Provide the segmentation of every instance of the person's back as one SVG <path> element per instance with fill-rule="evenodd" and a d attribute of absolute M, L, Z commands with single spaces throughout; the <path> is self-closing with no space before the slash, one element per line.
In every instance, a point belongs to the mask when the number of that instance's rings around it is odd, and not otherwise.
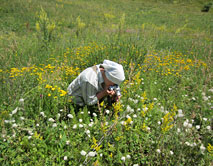
<path fill-rule="evenodd" d="M 120 84 L 125 78 L 123 69 L 122 65 L 119 64 L 115 62 L 107 60 L 104 60 L 103 64 L 93 66 L 86 69 L 82 72 L 80 74 L 69 86 L 68 89 L 68 94 L 73 97 L 72 101 L 79 106 L 90 105 L 88 106 L 97 104 L 99 100 L 100 100 L 107 96 L 111 96 L 111 97 L 115 95 L 115 91 L 113 90 L 109 90 L 109 87 L 113 85 Z M 119 99 L 118 95 L 117 98 Z"/>
<path fill-rule="evenodd" d="M 94 90 L 98 91 L 98 73 L 94 71 L 92 67 L 90 67 L 81 72 L 80 75 L 69 85 L 68 90 L 68 94 L 72 96 L 73 96 L 73 102 L 77 104 L 78 105 L 82 106 L 86 104 L 91 105 L 92 105 L 91 101 L 88 100 L 86 96 L 87 96 L 86 93 L 92 93 L 87 91 L 94 91 Z M 94 93 L 96 92 L 91 92 Z"/>

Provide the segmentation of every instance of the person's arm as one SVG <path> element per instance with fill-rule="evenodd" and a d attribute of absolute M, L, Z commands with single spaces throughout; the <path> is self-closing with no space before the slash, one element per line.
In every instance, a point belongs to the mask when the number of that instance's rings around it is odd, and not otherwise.
<path fill-rule="evenodd" d="M 109 95 L 112 96 L 116 93 L 114 91 L 110 91 L 107 89 L 105 89 L 101 91 L 98 94 L 96 88 L 91 84 L 88 82 L 84 82 L 81 86 L 82 94 L 84 101 L 87 105 L 92 105 L 97 104 L 98 100 L 100 100 L 104 97 Z"/>
<path fill-rule="evenodd" d="M 88 82 L 83 82 L 81 85 L 82 96 L 85 103 L 85 104 L 89 105 L 93 105 L 97 104 L 98 99 L 96 95 L 97 91 L 97 90 L 93 85 Z"/>
<path fill-rule="evenodd" d="M 111 97 L 115 95 L 115 91 L 109 91 L 108 88 L 105 88 L 105 89 L 101 91 L 98 93 L 97 93 L 96 97 L 97 95 L 98 100 L 99 100 L 106 96 L 111 96 Z"/>

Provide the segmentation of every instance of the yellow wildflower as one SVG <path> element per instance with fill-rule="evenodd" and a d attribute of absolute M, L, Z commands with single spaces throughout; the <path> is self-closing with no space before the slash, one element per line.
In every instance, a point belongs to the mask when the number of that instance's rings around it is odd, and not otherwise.
<path fill-rule="evenodd" d="M 52 85 L 51 87 L 48 83 L 45 87 L 45 88 L 49 89 L 47 88 L 52 88 Z"/>
<path fill-rule="evenodd" d="M 211 156 L 213 156 L 213 147 L 209 142 L 207 149 Z"/>
<path fill-rule="evenodd" d="M 62 90 L 59 91 L 61 92 L 60 96 L 64 96 L 68 93 L 66 91 Z"/>

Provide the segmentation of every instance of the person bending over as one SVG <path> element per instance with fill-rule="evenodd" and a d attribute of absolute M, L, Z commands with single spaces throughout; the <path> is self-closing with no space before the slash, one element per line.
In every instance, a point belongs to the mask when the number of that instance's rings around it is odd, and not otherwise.
<path fill-rule="evenodd" d="M 112 102 L 116 102 L 121 98 L 119 85 L 125 80 L 125 76 L 123 68 L 123 66 L 115 62 L 108 60 L 104 60 L 102 64 L 95 65 L 86 69 L 80 73 L 80 74 L 77 78 L 72 81 L 68 87 L 68 95 L 72 96 L 72 102 L 78 106 L 82 107 L 86 105 L 90 106 L 97 105 L 99 101 L 103 101 L 105 97 L 111 98 Z"/>

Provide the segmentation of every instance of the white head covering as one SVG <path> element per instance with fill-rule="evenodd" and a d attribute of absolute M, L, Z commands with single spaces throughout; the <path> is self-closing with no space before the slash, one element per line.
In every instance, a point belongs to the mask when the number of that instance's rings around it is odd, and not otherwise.
<path fill-rule="evenodd" d="M 122 81 L 126 80 L 125 79 L 124 70 L 123 71 L 123 66 L 115 62 L 109 60 L 104 60 L 102 65 L 101 63 L 101 65 L 105 70 L 105 74 L 107 78 L 108 79 L 112 82 L 118 85 L 120 85 Z"/>

